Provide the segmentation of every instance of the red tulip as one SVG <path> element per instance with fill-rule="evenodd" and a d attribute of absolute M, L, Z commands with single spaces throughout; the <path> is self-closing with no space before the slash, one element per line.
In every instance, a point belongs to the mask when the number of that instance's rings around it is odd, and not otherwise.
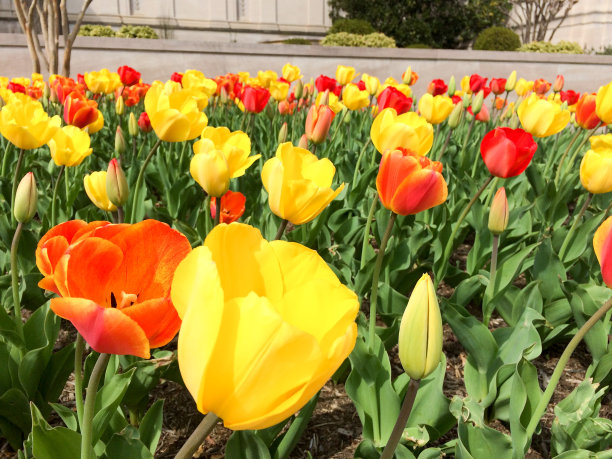
<path fill-rule="evenodd" d="M 568 90 L 566 91 L 561 91 L 560 93 L 560 97 L 562 102 L 567 102 L 569 107 L 577 103 L 580 97 L 580 93 L 578 93 L 572 90 Z"/>
<path fill-rule="evenodd" d="M 499 95 L 505 92 L 506 81 L 508 81 L 504 78 L 492 78 L 490 82 L 489 86 L 491 90 L 495 95 Z"/>
<path fill-rule="evenodd" d="M 50 307 L 57 315 L 70 321 L 93 349 L 98 352 L 150 358 L 150 349 L 167 344 L 178 332 L 181 322 L 170 298 L 170 289 L 175 268 L 191 250 L 187 238 L 164 223 L 153 220 L 148 220 L 132 225 L 113 225 L 106 222 L 95 222 L 88 224 L 82 221 L 71 221 L 55 226 L 40 240 L 36 252 L 37 265 L 45 277 L 38 286 L 54 291 L 62 297 L 51 299 Z"/>
<path fill-rule="evenodd" d="M 537 145 L 533 139 L 532 135 L 521 129 L 513 129 L 506 127 L 499 127 L 487 133 L 483 139 L 480 147 L 481 155 L 485 163 L 491 174 L 498 177 L 505 178 L 516 176 L 520 174 L 527 168 L 537 149 Z"/>
<path fill-rule="evenodd" d="M 486 122 L 490 121 L 490 114 L 488 109 L 486 105 L 482 104 L 480 111 L 477 113 L 476 118 L 477 121 Z M 473 116 L 472 106 L 469 106 L 467 110 Z"/>
<path fill-rule="evenodd" d="M 535 79 L 533 89 L 536 94 L 540 95 L 544 95 L 551 87 L 551 83 L 543 79 Z"/>
<path fill-rule="evenodd" d="M 612 289 L 612 216 L 606 219 L 595 232 L 593 243 L 595 253 L 601 267 L 602 276 L 605 284 Z"/>
<path fill-rule="evenodd" d="M 596 113 L 596 94 L 585 93 L 579 100 L 576 105 L 575 118 L 577 124 L 584 129 L 589 130 L 594 129 L 601 121 Z"/>
<path fill-rule="evenodd" d="M 94 101 L 88 99 L 79 92 L 73 92 L 65 99 L 64 106 L 64 121 L 68 124 L 81 128 L 81 129 L 97 120 L 98 116 L 97 103 Z"/>
<path fill-rule="evenodd" d="M 246 86 L 242 92 L 241 99 L 247 112 L 260 113 L 264 109 L 267 104 L 270 97 L 270 92 L 265 88 L 253 86 Z"/>
<path fill-rule="evenodd" d="M 408 112 L 412 106 L 413 100 L 394 87 L 389 86 L 380 93 L 377 99 L 379 110 L 381 111 L 386 108 L 394 108 L 398 115 Z"/>
<path fill-rule="evenodd" d="M 444 80 L 440 79 L 434 79 L 429 83 L 427 91 L 433 96 L 446 94 L 445 93 L 448 91 L 448 87 Z"/>
<path fill-rule="evenodd" d="M 319 92 L 323 92 L 327 90 L 334 93 L 334 94 L 339 95 L 340 91 L 341 91 L 341 87 L 337 86 L 337 81 L 333 78 L 328 77 L 324 75 L 320 75 L 315 81 L 315 87 Z"/>
<path fill-rule="evenodd" d="M 25 86 L 22 85 L 18 83 L 13 82 L 9 82 L 6 88 L 14 93 L 21 93 L 25 94 L 26 92 Z"/>
<path fill-rule="evenodd" d="M 138 125 L 141 130 L 142 131 L 146 133 L 151 132 L 152 128 L 152 126 L 148 115 L 146 112 L 142 112 L 139 117 L 138 121 Z"/>
<path fill-rule="evenodd" d="M 117 71 L 124 86 L 131 86 L 138 83 L 141 77 L 141 73 L 130 67 L 126 65 L 122 65 L 124 66 L 119 67 Z"/>
<path fill-rule="evenodd" d="M 470 89 L 473 93 L 477 93 L 481 90 L 485 90 L 486 85 L 488 78 L 484 78 L 481 76 L 477 74 L 473 74 L 472 76 L 471 74 L 469 85 L 470 85 Z M 486 93 L 485 96 L 486 98 Z"/>
<path fill-rule="evenodd" d="M 221 197 L 221 206 L 220 223 L 226 223 L 228 224 L 236 221 L 244 214 L 246 198 L 242 193 L 229 190 Z M 212 196 L 210 204 L 211 214 L 213 219 L 215 218 L 217 209 L 216 198 Z"/>
<path fill-rule="evenodd" d="M 181 83 L 182 85 L 182 80 L 183 74 L 181 73 L 175 72 L 171 75 L 170 79 L 175 82 Z"/>

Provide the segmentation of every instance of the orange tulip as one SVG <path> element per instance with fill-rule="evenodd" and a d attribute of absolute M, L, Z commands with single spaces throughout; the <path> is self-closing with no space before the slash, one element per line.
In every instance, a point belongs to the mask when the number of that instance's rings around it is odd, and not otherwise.
<path fill-rule="evenodd" d="M 594 250 L 601 267 L 602 276 L 605 283 L 608 287 L 612 288 L 612 217 L 608 217 L 600 226 L 595 233 L 593 241 Z"/>
<path fill-rule="evenodd" d="M 305 126 L 305 132 L 308 139 L 315 144 L 319 144 L 326 140 L 332 122 L 335 115 L 334 111 L 328 105 L 312 105 L 307 115 Z"/>
<path fill-rule="evenodd" d="M 390 150 L 383 154 L 376 182 L 378 193 L 382 204 L 388 209 L 400 215 L 408 215 L 417 213 L 445 202 L 448 194 L 447 185 L 442 175 L 442 164 L 404 149 Z"/>
<path fill-rule="evenodd" d="M 244 214 L 246 198 L 242 193 L 229 190 L 221 197 L 220 202 L 221 206 L 220 223 L 226 223 L 228 224 L 236 221 Z M 211 217 L 214 219 L 217 211 L 217 199 L 213 196 L 210 202 Z"/>
<path fill-rule="evenodd" d="M 577 124 L 584 129 L 591 130 L 601 122 L 596 112 L 596 94 L 585 93 L 576 104 L 575 119 Z"/>
<path fill-rule="evenodd" d="M 178 332 L 181 322 L 170 299 L 170 288 L 176 266 L 191 250 L 188 240 L 181 234 L 163 223 L 153 220 L 148 220 L 132 225 L 125 224 L 115 225 L 104 222 L 86 223 L 78 220 L 63 223 L 52 228 L 39 242 L 36 252 L 36 263 L 44 277 L 38 286 L 56 292 L 60 297 L 51 300 L 50 307 L 57 315 L 70 321 L 93 349 L 98 352 L 150 358 L 150 349 L 166 345 Z"/>
<path fill-rule="evenodd" d="M 83 128 L 88 125 L 96 121 L 98 116 L 97 106 L 97 102 L 87 99 L 85 96 L 78 92 L 73 92 L 65 99 L 64 106 L 64 121 L 68 124 L 70 124 L 79 128 Z"/>

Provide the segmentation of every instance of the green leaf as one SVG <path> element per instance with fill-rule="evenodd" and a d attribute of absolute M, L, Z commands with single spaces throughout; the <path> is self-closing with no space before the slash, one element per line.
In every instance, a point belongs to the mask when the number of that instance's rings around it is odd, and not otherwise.
<path fill-rule="evenodd" d="M 29 406 L 29 402 L 25 394 L 20 390 L 16 388 L 11 388 L 0 396 L 0 415 L 11 421 L 11 423 L 16 425 L 25 433 L 29 432 L 31 428 L 31 422 Z"/>
<path fill-rule="evenodd" d="M 124 435 L 115 433 L 107 444 L 104 452 L 103 459 L 152 459 L 154 458 L 153 454 L 142 441 L 137 438 L 131 438 Z"/>
<path fill-rule="evenodd" d="M 154 454 L 161 435 L 163 419 L 163 410 L 164 400 L 162 399 L 154 402 L 143 418 L 139 427 L 140 439 L 144 445 L 148 447 L 149 451 Z"/>
<path fill-rule="evenodd" d="M 526 436 L 526 428 L 530 421 L 534 413 L 535 408 L 541 399 L 542 393 L 539 386 L 537 370 L 528 360 L 522 359 L 517 365 L 514 375 L 512 379 L 510 401 L 509 407 L 510 411 L 510 415 L 509 419 L 512 443 L 516 457 L 521 457 L 527 450 L 532 439 Z"/>
<path fill-rule="evenodd" d="M 227 459 L 269 459 L 271 458 L 269 450 L 261 438 L 260 439 L 254 431 L 247 430 L 245 431 L 235 431 L 230 437 L 226 445 L 225 454 Z"/>
<path fill-rule="evenodd" d="M 33 455 L 38 459 L 54 459 L 79 458 L 81 451 L 81 435 L 74 431 L 64 427 L 59 427 L 51 428 L 45 420 L 36 406 L 32 403 L 30 406 L 33 425 L 32 430 Z"/>
<path fill-rule="evenodd" d="M 567 279 L 566 270 L 563 264 L 559 259 L 556 253 L 552 251 L 551 240 L 548 238 L 543 240 L 542 244 L 538 248 L 535 255 L 534 264 L 532 272 L 535 279 L 540 281 L 540 291 L 544 299 L 551 301 L 563 297 L 563 293 L 560 287 L 561 282 Z"/>
<path fill-rule="evenodd" d="M 113 376 L 110 381 L 103 386 L 96 396 L 95 414 L 93 421 L 93 435 L 92 442 L 95 444 L 102 436 L 108 426 L 108 423 L 119 405 L 127 389 L 131 379 L 136 369 L 132 369 L 125 373 Z"/>
<path fill-rule="evenodd" d="M 288 458 L 292 451 L 295 447 L 306 429 L 311 418 L 318 401 L 320 392 L 316 392 L 318 393 L 300 410 L 299 414 L 295 417 L 286 433 L 284 434 L 273 455 L 274 459 L 283 459 Z"/>
<path fill-rule="evenodd" d="M 465 423 L 460 420 L 458 424 L 458 439 L 455 454 L 458 459 L 464 459 L 468 458 L 479 459 L 481 458 L 512 459 L 512 445 L 510 437 L 496 430 L 486 426 L 482 427 L 476 427 L 468 423 Z"/>
<path fill-rule="evenodd" d="M 76 431 L 78 427 L 78 420 L 75 412 L 69 408 L 65 406 L 58 403 L 50 403 L 51 407 L 53 408 L 63 421 L 70 430 Z"/>

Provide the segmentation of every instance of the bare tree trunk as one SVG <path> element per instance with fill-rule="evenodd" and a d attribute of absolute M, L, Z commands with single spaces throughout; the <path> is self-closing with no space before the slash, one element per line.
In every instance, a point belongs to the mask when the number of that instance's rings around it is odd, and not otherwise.
<path fill-rule="evenodd" d="M 14 0 L 14 5 L 20 25 L 26 37 L 26 39 L 31 58 L 33 68 L 33 72 L 38 73 L 40 72 L 40 60 L 36 49 L 34 37 L 35 35 L 32 29 L 32 23 L 33 11 L 35 6 L 36 0 L 33 0 L 28 9 L 27 16 L 26 13 L 25 8 L 27 4 L 24 0 Z"/>
<path fill-rule="evenodd" d="M 62 18 L 66 17 L 66 28 L 64 31 L 65 42 L 64 43 L 64 50 L 62 74 L 65 76 L 69 76 L 70 72 L 70 63 L 72 47 L 84 18 L 85 12 L 93 0 L 85 0 L 75 23 L 72 31 L 68 34 L 68 24 L 66 6 L 65 1 L 63 0 L 60 4 L 60 8 L 62 8 Z"/>

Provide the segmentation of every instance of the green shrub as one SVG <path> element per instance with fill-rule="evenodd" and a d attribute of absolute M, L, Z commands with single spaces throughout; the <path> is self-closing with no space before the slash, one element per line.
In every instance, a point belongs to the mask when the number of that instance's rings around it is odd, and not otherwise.
<path fill-rule="evenodd" d="M 78 35 L 85 36 L 108 37 L 112 37 L 116 36 L 116 32 L 109 26 L 102 25 L 84 24 L 79 29 Z"/>
<path fill-rule="evenodd" d="M 602 55 L 612 55 L 612 45 L 606 45 L 600 50 L 602 51 L 599 51 L 595 54 Z"/>
<path fill-rule="evenodd" d="M 123 25 L 116 35 L 117 37 L 130 38 L 158 39 L 159 37 L 155 31 L 151 27 L 147 26 L 137 26 Z"/>
<path fill-rule="evenodd" d="M 312 43 L 310 40 L 302 38 L 290 38 L 282 41 L 283 44 L 302 45 L 311 45 Z"/>
<path fill-rule="evenodd" d="M 517 51 L 528 52 L 553 53 L 578 54 L 584 54 L 584 51 L 580 45 L 576 42 L 562 41 L 556 44 L 552 44 L 551 42 L 541 41 L 539 42 L 532 42 L 521 46 Z"/>
<path fill-rule="evenodd" d="M 342 32 L 361 35 L 366 35 L 377 32 L 374 28 L 368 21 L 361 19 L 337 19 L 329 30 L 327 34 L 334 34 Z"/>
<path fill-rule="evenodd" d="M 519 36 L 513 31 L 505 27 L 489 27 L 481 32 L 477 37 L 474 44 L 473 49 L 478 50 L 514 51 L 522 45 Z"/>
<path fill-rule="evenodd" d="M 430 49 L 432 48 L 430 45 L 422 43 L 411 43 L 413 44 L 406 45 L 405 48 L 424 49 Z"/>
<path fill-rule="evenodd" d="M 362 35 L 352 34 L 344 32 L 339 32 L 341 33 L 329 34 L 323 39 L 321 43 L 324 46 L 341 46 L 364 47 L 395 48 L 396 46 L 395 41 L 391 38 L 381 33 L 374 33 L 366 35 Z"/>

